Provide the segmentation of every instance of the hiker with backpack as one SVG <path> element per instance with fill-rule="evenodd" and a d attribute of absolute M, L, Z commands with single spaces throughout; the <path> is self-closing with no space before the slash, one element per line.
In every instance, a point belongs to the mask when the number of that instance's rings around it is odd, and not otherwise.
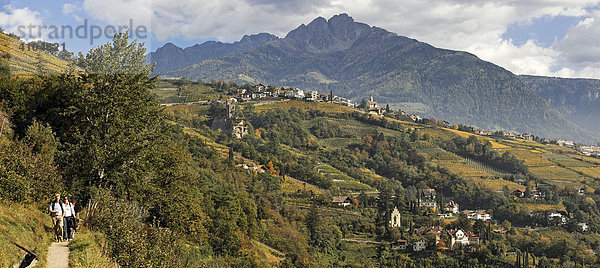
<path fill-rule="evenodd" d="M 64 210 L 62 205 L 60 202 L 60 194 L 55 194 L 55 200 L 50 203 L 49 211 L 52 218 L 53 228 L 56 243 L 57 242 L 62 242 L 63 240 L 63 220 Z"/>
<path fill-rule="evenodd" d="M 63 239 L 66 241 L 73 239 L 73 229 L 75 228 L 74 224 L 74 220 L 75 212 L 73 204 L 69 202 L 68 198 L 66 197 L 65 196 L 63 201 L 62 206 L 64 210 L 63 221 Z"/>

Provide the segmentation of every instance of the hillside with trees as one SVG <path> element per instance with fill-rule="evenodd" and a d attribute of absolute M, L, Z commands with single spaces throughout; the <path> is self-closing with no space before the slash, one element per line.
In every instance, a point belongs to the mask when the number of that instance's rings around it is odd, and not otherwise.
<path fill-rule="evenodd" d="M 77 58 L 78 69 L 71 72 L 25 76 L 0 75 L 0 208 L 16 204 L 27 207 L 28 213 L 46 205 L 56 191 L 77 199 L 84 218 L 82 240 L 93 235 L 104 246 L 95 252 L 122 267 L 281 267 L 382 266 L 505 267 L 598 265 L 595 253 L 600 250 L 599 179 L 600 159 L 581 155 L 571 148 L 502 136 L 482 136 L 459 130 L 462 126 L 447 126 L 432 118 L 415 122 L 393 108 L 384 116 L 332 103 L 273 97 L 264 101 L 242 101 L 237 92 L 277 89 L 273 86 L 242 84 L 217 80 L 208 82 L 179 79 L 158 80 L 145 63 L 143 46 L 120 34 L 111 41 Z M 89 261 L 76 247 L 81 241 L 71 241 L 77 263 Z M 469 234 L 461 243 L 451 242 L 459 233 Z M 455 212 L 447 212 L 447 204 L 459 204 Z"/>
<path fill-rule="evenodd" d="M 575 79 L 529 76 L 518 76 L 535 94 L 547 100 L 550 105 L 562 114 L 570 121 L 593 131 L 600 132 L 600 81 L 593 79 Z"/>

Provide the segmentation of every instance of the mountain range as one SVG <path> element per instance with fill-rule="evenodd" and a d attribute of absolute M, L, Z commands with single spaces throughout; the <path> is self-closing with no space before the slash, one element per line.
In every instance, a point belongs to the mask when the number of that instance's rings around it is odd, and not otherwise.
<path fill-rule="evenodd" d="M 186 48 L 185 49 L 178 47 L 171 43 L 166 44 L 150 54 L 148 58 L 157 63 L 154 72 L 159 73 L 166 71 L 173 70 L 188 65 L 204 61 L 210 59 L 249 51 L 267 42 L 280 39 L 273 35 L 265 33 L 261 33 L 256 35 L 245 35 L 240 41 L 232 43 L 225 43 L 214 41 L 209 41 Z"/>
<path fill-rule="evenodd" d="M 565 87 L 578 86 L 576 82 L 566 83 L 543 77 L 518 76 L 492 63 L 482 60 L 470 53 L 437 48 L 425 43 L 356 21 L 345 13 L 327 19 L 320 17 L 291 31 L 283 38 L 264 33 L 252 36 L 246 36 L 238 42 L 231 44 L 208 42 L 183 49 L 168 44 L 151 53 L 149 59 L 157 64 L 156 71 L 163 77 L 182 77 L 206 80 L 214 79 L 297 87 L 308 90 L 333 91 L 337 95 L 348 97 L 357 101 L 367 98 L 371 94 L 380 103 L 423 115 L 493 130 L 525 132 L 544 137 L 564 138 L 593 144 L 600 139 L 598 132 L 591 125 L 600 114 L 591 101 L 589 110 L 579 111 L 580 106 L 572 102 L 586 90 L 573 90 L 568 93 L 563 92 Z M 589 120 L 572 120 L 584 114 Z M 563 97 L 561 101 L 556 100 L 558 95 Z"/>

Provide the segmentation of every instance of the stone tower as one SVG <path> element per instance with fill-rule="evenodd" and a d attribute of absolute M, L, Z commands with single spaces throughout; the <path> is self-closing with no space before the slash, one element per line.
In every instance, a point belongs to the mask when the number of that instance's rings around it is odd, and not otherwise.
<path fill-rule="evenodd" d="M 401 227 L 401 215 L 397 207 L 395 207 L 390 216 L 390 221 L 389 223 L 391 228 L 396 227 Z"/>

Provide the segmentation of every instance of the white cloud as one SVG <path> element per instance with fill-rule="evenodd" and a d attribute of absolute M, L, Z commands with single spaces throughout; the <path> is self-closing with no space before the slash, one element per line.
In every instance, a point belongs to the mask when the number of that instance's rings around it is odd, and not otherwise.
<path fill-rule="evenodd" d="M 83 4 L 84 9 L 92 18 L 99 19 L 113 25 L 130 25 L 130 20 L 133 21 L 134 27 L 137 25 L 143 25 L 149 28 L 151 24 L 153 11 L 152 9 L 151 0 L 105 0 L 101 1 L 91 0 L 85 0 Z"/>
<path fill-rule="evenodd" d="M 63 5 L 62 12 L 64 15 L 68 15 L 75 12 L 80 10 L 81 9 L 77 6 L 73 4 L 66 3 Z"/>
<path fill-rule="evenodd" d="M 6 32 L 11 32 L 16 34 L 20 36 L 26 40 L 33 40 L 42 39 L 39 37 L 43 37 L 43 33 L 38 33 L 35 29 L 30 32 L 28 26 L 32 25 L 33 26 L 43 25 L 42 23 L 43 21 L 41 17 L 39 12 L 33 11 L 27 7 L 23 8 L 14 8 L 9 5 L 4 6 L 5 11 L 0 12 L 0 25 L 4 30 Z"/>
<path fill-rule="evenodd" d="M 245 34 L 268 32 L 282 36 L 302 23 L 307 23 L 318 16 L 329 17 L 341 13 L 347 13 L 356 20 L 429 43 L 438 47 L 467 51 L 519 74 L 558 75 L 578 76 L 583 75 L 600 78 L 600 74 L 595 68 L 600 66 L 600 46 L 596 46 L 600 41 L 600 19 L 590 10 L 600 4 L 599 0 L 535 0 L 525 1 L 503 0 L 491 1 L 469 0 L 301 0 L 229 0 L 225 1 L 191 0 L 172 1 L 168 0 L 110 0 L 104 1 L 84 0 L 84 9 L 94 17 L 112 23 L 131 19 L 150 24 L 159 41 L 181 36 L 190 39 L 203 39 L 214 38 L 224 41 L 238 40 Z M 533 19 L 554 16 L 591 17 L 591 21 L 583 22 L 569 31 L 566 38 L 550 48 L 544 48 L 531 39 L 522 45 L 516 45 L 510 40 L 504 40 L 502 36 L 508 26 L 517 23 L 530 23 Z"/>
<path fill-rule="evenodd" d="M 582 68 L 589 67 L 600 67 L 600 13 L 596 13 L 593 17 L 588 18 L 582 21 L 577 25 L 569 30 L 565 38 L 557 42 L 555 46 L 556 49 L 561 52 L 562 58 L 561 56 L 562 63 Z"/>

